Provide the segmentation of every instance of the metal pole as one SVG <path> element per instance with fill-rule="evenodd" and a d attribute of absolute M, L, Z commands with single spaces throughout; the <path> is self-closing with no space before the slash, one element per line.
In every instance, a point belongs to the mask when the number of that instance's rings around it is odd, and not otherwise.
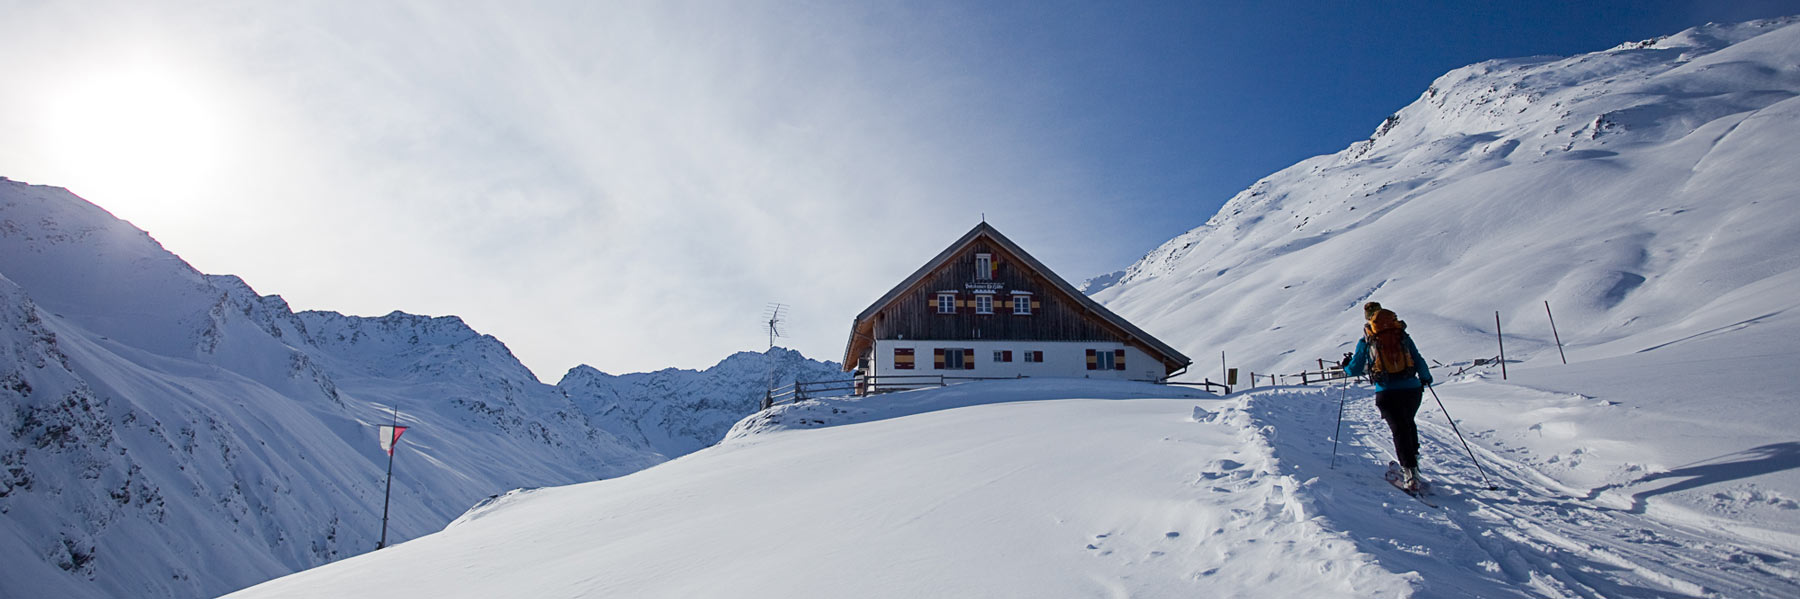
<path fill-rule="evenodd" d="M 1222 381 L 1229 379 L 1228 372 L 1226 366 L 1226 358 L 1225 351 L 1221 351 L 1221 355 Z"/>
<path fill-rule="evenodd" d="M 384 506 L 381 537 L 377 549 L 385 548 L 388 521 L 389 517 L 389 506 L 391 498 L 392 467 L 393 465 L 393 453 L 390 448 L 390 458 L 388 464 L 386 490 L 384 493 Z"/>
<path fill-rule="evenodd" d="M 378 550 L 385 547 L 391 497 L 391 489 L 394 452 L 397 447 L 390 438 L 388 442 L 389 450 L 389 460 L 387 468 L 386 490 L 384 492 L 384 505 L 381 537 L 378 543 Z M 393 426 L 397 426 L 397 405 L 393 414 Z M 392 434 L 391 429 L 388 434 Z"/>
<path fill-rule="evenodd" d="M 1341 433 L 1341 427 L 1343 411 L 1348 384 L 1348 383 L 1340 387 L 1340 408 L 1338 414 L 1336 429 L 1333 439 L 1333 451 L 1331 463 L 1328 469 L 1335 469 L 1335 462 L 1337 455 L 1337 450 Z"/>
<path fill-rule="evenodd" d="M 1497 486 L 1493 485 L 1488 479 L 1483 469 L 1473 453 L 1471 448 L 1461 434 L 1454 420 L 1448 413 L 1443 403 L 1432 387 L 1426 386 L 1439 405 L 1449 423 L 1463 445 L 1466 451 L 1482 476 L 1483 482 L 1487 484 L 1488 490 L 1497 490 Z"/>
<path fill-rule="evenodd" d="M 1563 364 L 1567 365 L 1566 356 L 1563 351 L 1563 347 L 1560 341 L 1560 337 L 1555 325 L 1549 302 L 1545 300 L 1546 313 L 1553 330 L 1553 335 L 1555 338 L 1561 359 Z"/>
<path fill-rule="evenodd" d="M 1496 330 L 1497 338 L 1499 342 L 1500 356 L 1499 355 L 1502 371 L 1504 381 L 1507 377 L 1506 362 L 1504 355 L 1504 346 L 1503 335 L 1501 331 L 1500 311 L 1496 311 Z"/>

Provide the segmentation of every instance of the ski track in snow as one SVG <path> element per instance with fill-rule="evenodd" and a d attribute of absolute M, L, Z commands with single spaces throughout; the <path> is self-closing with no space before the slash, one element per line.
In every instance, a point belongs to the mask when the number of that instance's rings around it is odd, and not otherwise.
<path fill-rule="evenodd" d="M 1633 510 L 1601 495 L 1589 499 L 1585 490 L 1566 488 L 1528 465 L 1485 447 L 1479 433 L 1463 430 L 1497 490 L 1489 491 L 1430 393 L 1419 411 L 1422 471 L 1434 484 L 1441 509 L 1432 509 L 1394 491 L 1380 476 L 1392 453 L 1390 435 L 1373 404 L 1373 392 L 1366 387 L 1284 388 L 1250 391 L 1239 400 L 1253 427 L 1281 433 L 1274 452 L 1282 472 L 1319 477 L 1307 485 L 1330 528 L 1343 530 L 1392 572 L 1422 572 L 1421 595 L 1440 597 L 1800 597 L 1795 568 L 1800 558 L 1792 545 L 1781 546 L 1782 532 L 1749 530 L 1699 514 L 1675 510 Z M 1331 470 L 1332 433 L 1341 392 L 1345 398 L 1343 432 L 1336 468 Z"/>

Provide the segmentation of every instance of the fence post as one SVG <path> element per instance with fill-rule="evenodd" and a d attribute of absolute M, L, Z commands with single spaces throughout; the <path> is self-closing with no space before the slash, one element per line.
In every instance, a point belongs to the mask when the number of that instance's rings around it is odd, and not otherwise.
<path fill-rule="evenodd" d="M 1549 302 L 1545 300 L 1546 313 L 1553 331 L 1553 335 L 1555 338 L 1559 352 L 1559 356 L 1563 364 L 1567 364 L 1566 356 L 1563 351 L 1563 347 L 1560 341 L 1560 337 L 1555 325 Z"/>
<path fill-rule="evenodd" d="M 1506 361 L 1504 355 L 1504 346 L 1503 335 L 1501 331 L 1501 321 L 1500 312 L 1496 310 L 1496 331 L 1500 354 L 1499 355 L 1500 363 L 1502 370 L 1503 380 L 1507 379 Z"/>

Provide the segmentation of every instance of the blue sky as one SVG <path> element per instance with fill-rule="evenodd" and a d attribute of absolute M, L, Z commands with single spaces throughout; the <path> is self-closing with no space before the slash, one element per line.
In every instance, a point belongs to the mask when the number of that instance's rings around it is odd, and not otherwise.
<path fill-rule="evenodd" d="M 544 380 L 582 362 L 609 372 L 706 367 L 732 352 L 762 348 L 759 315 L 770 301 L 793 306 L 788 344 L 815 358 L 839 360 L 851 317 L 984 217 L 1072 282 L 1124 267 L 1162 242 L 1207 220 L 1226 199 L 1264 175 L 1363 138 L 1447 70 L 1491 58 L 1591 52 L 1703 24 L 1800 13 L 1800 2 L 1427 3 L 805 2 L 57 2 L 0 0 L 0 176 L 68 188 L 141 227 L 204 272 L 238 274 L 264 294 L 280 294 L 296 307 L 376 316 L 393 310 L 459 317 L 504 341 Z"/>

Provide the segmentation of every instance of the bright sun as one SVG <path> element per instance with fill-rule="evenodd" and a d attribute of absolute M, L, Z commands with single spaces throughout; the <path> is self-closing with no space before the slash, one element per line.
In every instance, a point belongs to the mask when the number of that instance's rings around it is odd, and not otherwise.
<path fill-rule="evenodd" d="M 215 175 L 222 165 L 222 130 L 218 108 L 195 82 L 172 69 L 140 64 L 72 79 L 70 86 L 48 99 L 43 122 L 49 160 L 68 178 L 67 187 L 104 205 L 123 218 L 152 220 L 177 216 L 190 187 Z"/>

